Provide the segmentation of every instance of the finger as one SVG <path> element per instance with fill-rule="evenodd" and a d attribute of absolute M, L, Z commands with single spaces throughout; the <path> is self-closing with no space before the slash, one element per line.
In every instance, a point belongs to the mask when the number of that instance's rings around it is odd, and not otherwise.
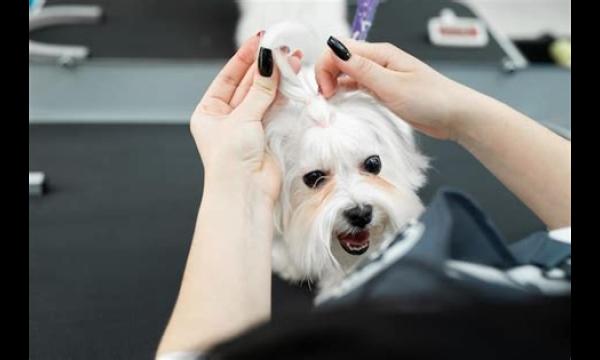
<path fill-rule="evenodd" d="M 246 96 L 241 103 L 233 112 L 236 118 L 246 121 L 261 121 L 265 113 L 275 98 L 277 91 L 279 76 L 278 70 L 274 64 L 273 58 L 271 50 L 262 48 L 261 47 L 258 62 L 258 70 L 255 75 L 253 83 Z"/>
<path fill-rule="evenodd" d="M 357 90 L 361 88 L 359 83 L 355 80 L 349 77 L 345 76 L 343 77 L 339 77 L 337 81 L 337 85 L 338 89 L 343 89 L 347 91 Z"/>
<path fill-rule="evenodd" d="M 315 65 L 315 77 L 321 94 L 327 98 L 332 97 L 337 87 L 337 79 L 340 73 L 340 71 L 337 66 L 333 55 L 330 50 L 326 50 L 317 61 Z"/>
<path fill-rule="evenodd" d="M 351 54 L 349 50 L 340 42 L 336 39 L 331 37 L 328 42 L 328 44 L 335 56 L 333 60 L 335 65 L 339 71 L 347 75 L 376 94 L 381 95 L 386 89 L 385 85 L 393 74 L 391 70 L 386 69 L 384 65 L 357 54 Z"/>
<path fill-rule="evenodd" d="M 358 54 L 371 60 L 388 69 L 399 71 L 403 71 L 410 70 L 415 64 L 415 63 L 420 61 L 411 55 L 390 43 L 370 43 L 362 41 L 353 40 L 353 39 L 342 39 L 343 44 L 354 54 Z"/>
<path fill-rule="evenodd" d="M 237 88 L 250 67 L 254 63 L 256 51 L 259 43 L 259 36 L 253 36 L 244 43 L 236 53 L 223 68 L 209 87 L 204 96 L 202 101 L 216 101 L 228 104 L 233 96 Z"/>
<path fill-rule="evenodd" d="M 351 75 L 344 70 L 350 67 L 354 69 L 358 66 L 360 70 L 362 66 L 378 68 L 375 66 L 368 65 L 368 60 L 380 68 L 385 68 L 397 71 L 407 70 L 414 66 L 416 59 L 408 54 L 390 44 L 384 43 L 368 43 L 347 39 L 342 43 L 333 37 L 327 42 L 331 49 L 323 53 L 317 62 L 315 67 L 316 71 L 316 79 L 324 96 L 329 98 L 333 95 L 338 84 L 338 75 L 343 72 L 356 78 L 356 71 Z M 346 54 L 349 58 L 346 62 L 334 53 L 333 49 L 335 45 L 341 45 L 342 49 L 338 49 Z"/>
<path fill-rule="evenodd" d="M 247 72 L 242 81 L 236 90 L 230 102 L 230 107 L 235 108 L 240 104 L 247 94 L 254 80 L 254 76 L 256 72 L 257 66 L 256 61 L 253 66 Z M 301 66 L 301 60 L 304 54 L 299 50 L 295 50 L 288 58 L 288 62 L 292 68 L 295 73 L 299 73 Z"/>
<path fill-rule="evenodd" d="M 338 84 L 338 76 L 343 72 L 360 81 L 354 75 L 358 72 L 351 69 L 349 74 L 342 69 L 357 64 L 357 58 L 362 57 L 361 53 L 367 53 L 370 57 L 375 59 L 374 63 L 382 67 L 389 65 L 389 55 L 382 55 L 383 51 L 381 44 L 374 44 L 362 43 L 350 40 L 343 40 L 350 45 L 351 50 L 338 40 L 336 38 L 330 37 L 327 43 L 330 49 L 325 52 L 317 62 L 315 67 L 316 71 L 316 79 L 323 95 L 328 98 L 334 95 Z M 372 68 L 376 66 L 368 65 L 368 61 L 361 61 L 359 58 L 358 62 L 363 64 L 360 66 Z M 352 58 L 352 64 L 347 63 Z"/>
<path fill-rule="evenodd" d="M 219 117 L 225 115 L 229 114 L 234 109 L 230 105 L 223 102 L 212 99 L 208 99 L 208 100 L 200 102 L 196 107 L 194 111 L 193 116 L 197 114 L 201 114 Z"/>
<path fill-rule="evenodd" d="M 301 61 L 304 55 L 301 50 L 296 50 L 288 57 L 288 62 L 292 68 L 293 72 L 297 74 L 298 74 L 301 68 Z"/>
<path fill-rule="evenodd" d="M 242 101 L 245 97 L 253 83 L 255 74 L 256 74 L 257 64 L 255 61 L 254 63 L 246 73 L 240 84 L 237 88 L 229 104 L 232 108 L 236 108 Z"/>

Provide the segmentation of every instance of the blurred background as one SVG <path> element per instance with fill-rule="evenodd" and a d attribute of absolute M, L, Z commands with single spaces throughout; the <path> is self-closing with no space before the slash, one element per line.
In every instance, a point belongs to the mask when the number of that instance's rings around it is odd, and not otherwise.
<path fill-rule="evenodd" d="M 29 359 L 151 359 L 175 301 L 201 197 L 203 176 L 202 166 L 187 125 L 192 110 L 214 76 L 235 50 L 234 34 L 240 14 L 236 1 L 214 0 L 126 0 L 30 1 L 29 142 L 30 195 L 29 205 Z M 381 0 L 368 41 L 386 41 L 397 45 L 452 78 L 511 105 L 570 140 L 571 78 L 570 69 L 571 1 L 557 0 L 475 0 L 469 1 Z M 454 144 L 418 137 L 421 148 L 433 160 L 427 185 L 420 193 L 426 203 L 441 185 L 457 187 L 472 195 L 490 215 L 509 243 L 543 227 L 542 223 L 466 152 Z M 488 42 L 478 47 L 434 45 L 428 32 L 428 20 L 439 16 L 442 9 L 451 9 L 458 18 L 478 19 L 486 27 Z M 312 294 L 307 286 L 291 286 L 274 277 L 273 302 L 274 319 L 291 312 L 310 312 Z M 352 22 L 357 0 L 347 0 L 348 22 Z"/>

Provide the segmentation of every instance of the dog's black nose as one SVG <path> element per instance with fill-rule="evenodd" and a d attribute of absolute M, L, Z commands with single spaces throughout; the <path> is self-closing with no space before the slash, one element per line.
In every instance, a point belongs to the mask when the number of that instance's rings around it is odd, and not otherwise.
<path fill-rule="evenodd" d="M 371 222 L 372 218 L 372 205 L 364 205 L 362 206 L 357 206 L 353 208 L 344 211 L 343 214 L 350 224 L 354 226 L 363 228 Z"/>

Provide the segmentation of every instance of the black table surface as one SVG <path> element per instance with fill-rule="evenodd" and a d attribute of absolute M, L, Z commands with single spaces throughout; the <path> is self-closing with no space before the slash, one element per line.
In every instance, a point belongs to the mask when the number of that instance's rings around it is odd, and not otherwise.
<path fill-rule="evenodd" d="M 50 43 L 87 45 L 91 50 L 93 57 L 105 58 L 221 59 L 230 57 L 235 48 L 233 40 L 239 13 L 235 0 L 155 0 L 151 1 L 137 0 L 48 0 L 46 5 L 81 4 L 101 5 L 105 14 L 104 23 L 96 25 L 80 25 L 58 26 L 39 30 L 29 35 L 33 40 Z M 490 37 L 490 43 L 482 48 L 465 49 L 437 47 L 430 43 L 427 36 L 427 20 L 438 15 L 442 8 L 452 8 L 458 16 L 474 16 L 473 12 L 464 5 L 448 0 L 382 0 L 377 11 L 373 26 L 369 35 L 369 41 L 381 41 L 390 42 L 423 60 L 454 60 L 462 62 L 490 62 L 499 63 L 506 55 L 494 38 Z M 356 0 L 348 0 L 348 20 L 350 24 L 356 8 Z M 265 7 L 270 1 L 265 1 Z"/>
<path fill-rule="evenodd" d="M 176 297 L 201 198 L 202 180 L 202 165 L 186 125 L 30 125 L 29 171 L 44 171 L 48 177 L 49 191 L 44 197 L 31 197 L 29 201 L 29 333 L 30 359 L 151 359 Z M 420 138 L 421 147 L 433 160 L 428 184 L 421 194 L 426 203 L 439 186 L 448 185 L 463 189 L 477 199 L 510 241 L 544 228 L 542 224 L 484 168 L 466 152 L 452 143 Z M 273 293 L 274 319 L 288 312 L 305 312 L 311 308 L 311 296 L 305 289 L 290 286 L 275 278 Z"/>

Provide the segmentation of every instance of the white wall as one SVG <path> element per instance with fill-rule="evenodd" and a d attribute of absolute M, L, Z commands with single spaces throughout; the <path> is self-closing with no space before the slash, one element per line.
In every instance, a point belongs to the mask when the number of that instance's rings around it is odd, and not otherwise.
<path fill-rule="evenodd" d="M 496 28 L 510 38 L 515 39 L 525 39 L 534 38 L 544 33 L 549 33 L 558 36 L 565 36 L 570 37 L 571 33 L 571 0 L 465 0 L 460 2 L 466 3 L 475 10 Z"/>

